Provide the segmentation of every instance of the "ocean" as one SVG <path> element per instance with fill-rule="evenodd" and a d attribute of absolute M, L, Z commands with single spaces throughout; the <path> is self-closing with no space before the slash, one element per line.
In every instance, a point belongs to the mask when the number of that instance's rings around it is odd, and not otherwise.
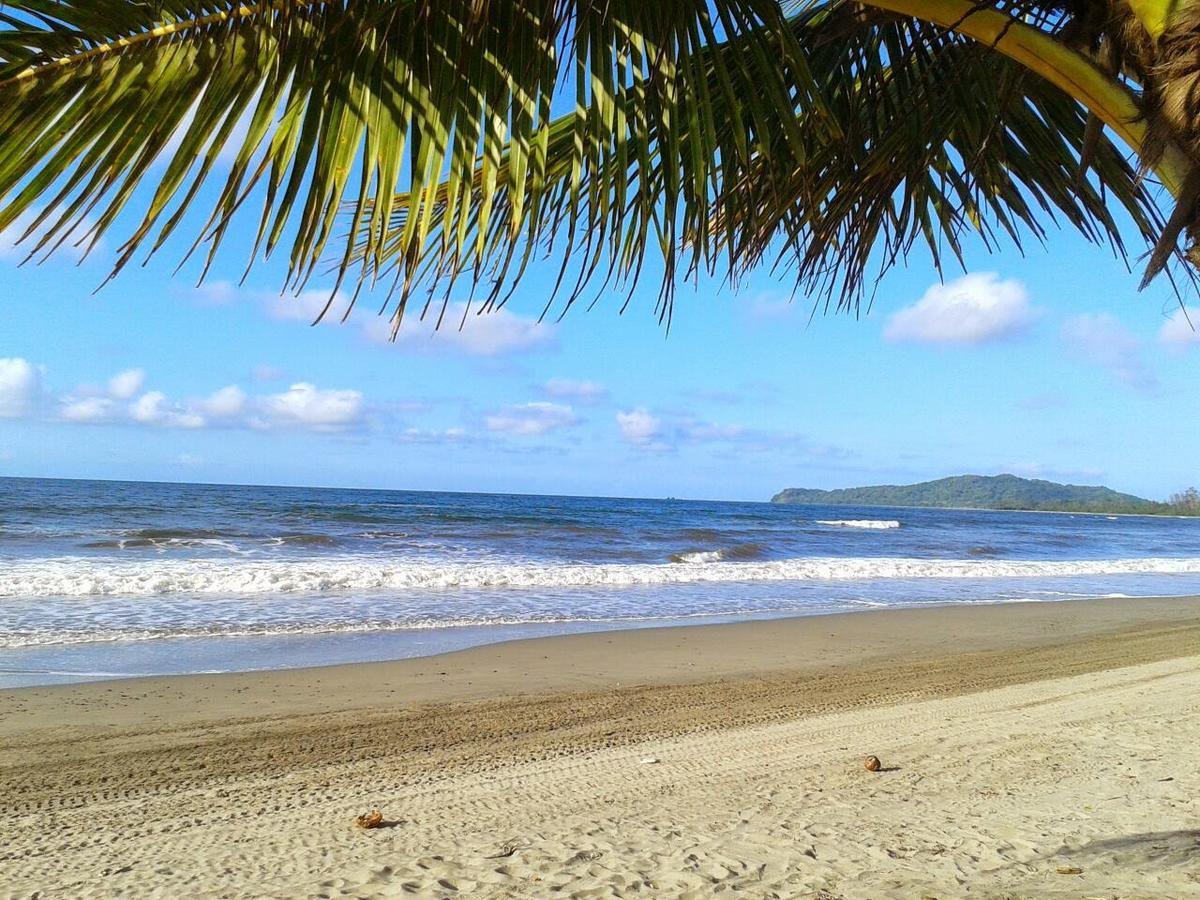
<path fill-rule="evenodd" d="M 1200 594 L 1200 519 L 897 508 L 794 506 L 753 503 L 0 478 L 0 687 L 142 675 L 278 668 L 418 656 L 506 639 L 567 632 L 724 621 L 950 603 L 1047 602 L 1087 597 Z"/>

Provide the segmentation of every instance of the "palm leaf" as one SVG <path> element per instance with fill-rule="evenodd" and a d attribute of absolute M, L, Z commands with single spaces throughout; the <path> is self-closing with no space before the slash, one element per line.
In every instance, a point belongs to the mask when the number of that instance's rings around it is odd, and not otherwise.
<path fill-rule="evenodd" d="M 945 28 L 844 0 L 803 0 L 788 20 L 775 0 L 233 0 L 23 0 L 0 6 L 0 229 L 35 208 L 31 253 L 50 252 L 86 221 L 92 245 L 132 206 L 136 227 L 121 243 L 114 274 L 142 249 L 151 254 L 183 228 L 211 262 L 242 208 L 260 204 L 251 261 L 288 246 L 287 288 L 301 289 L 324 257 L 359 289 L 386 279 L 395 328 L 417 287 L 449 289 L 465 276 L 485 290 L 478 312 L 500 304 L 539 254 L 556 262 L 568 309 L 585 286 L 637 284 L 651 255 L 661 261 L 660 317 L 669 320 L 676 281 L 701 272 L 737 277 L 766 260 L 793 271 L 798 287 L 855 310 L 876 276 L 919 245 L 940 270 L 977 233 L 989 248 L 1039 238 L 1059 222 L 1126 257 L 1121 228 L 1126 220 L 1152 244 L 1164 227 L 1154 188 L 1112 142 L 1088 127 L 1084 109 L 1072 98 L 998 54 Z M 1078 3 L 1005 0 L 990 5 L 1063 40 L 1086 41 Z M 198 227 L 187 215 L 214 178 L 220 188 Z"/>
<path fill-rule="evenodd" d="M 608 263 L 601 269 L 594 258 L 573 261 L 578 273 L 562 309 L 568 309 L 588 279 L 637 281 L 648 246 L 656 245 L 666 263 L 660 316 L 670 317 L 670 290 L 683 252 L 683 272 L 737 277 L 767 261 L 792 271 L 798 287 L 841 309 L 857 310 L 870 285 L 899 259 L 922 247 L 940 273 L 948 261 L 963 264 L 964 240 L 975 233 L 989 250 L 1045 238 L 1048 228 L 1064 224 L 1129 260 L 1122 231 L 1128 222 L 1151 245 L 1164 225 L 1155 187 L 1108 137 L 1099 133 L 1089 151 L 1090 178 L 1079 177 L 1089 129 L 1086 111 L 1072 98 L 990 48 L 914 18 L 864 10 L 857 3 L 811 3 L 788 24 L 819 87 L 820 124 L 804 106 L 781 117 L 778 106 L 759 108 L 727 85 L 724 76 L 744 54 L 737 39 L 715 44 L 697 62 L 705 72 L 691 82 L 709 98 L 707 118 L 689 123 L 674 140 L 675 159 L 645 152 L 648 136 L 633 123 L 617 134 L 625 150 L 580 173 L 571 139 L 574 115 L 557 119 L 549 128 L 546 169 L 549 186 L 538 184 L 547 219 L 525 236 L 523 260 L 539 249 L 568 267 L 577 239 Z M 494 283 L 489 296 L 504 296 L 499 284 L 509 275 L 514 243 L 507 227 L 528 188 L 510 172 L 504 156 L 489 192 L 488 211 L 440 205 L 420 275 L 428 282 L 450 284 L 467 268 Z M 736 146 L 745 116 L 757 116 L 749 133 L 761 139 L 750 155 L 723 154 L 716 168 L 694 167 L 709 180 L 679 204 L 672 180 L 712 146 Z M 452 226 L 461 235 L 464 223 L 477 251 L 469 258 L 446 252 L 445 231 Z M 407 221 L 403 197 L 397 201 L 384 247 L 390 249 Z M 389 253 L 387 269 L 407 272 L 408 261 Z M 1065 21 L 1046 12 L 1041 24 L 1054 31 Z M 679 228 L 655 233 L 667 216 Z M 619 92 L 618 109 L 629 100 Z"/>
<path fill-rule="evenodd" d="M 746 166 L 768 139 L 794 155 L 800 144 L 799 130 L 762 137 L 754 127 L 773 106 L 775 121 L 801 103 L 820 123 L 819 102 L 802 56 L 774 0 L 725 0 L 714 16 L 705 0 L 249 0 L 162 0 L 17 0 L 0 8 L 0 229 L 36 207 L 34 252 L 51 250 L 85 220 L 92 223 L 84 241 L 94 244 L 128 207 L 142 204 L 136 228 L 121 244 L 114 272 L 145 248 L 152 253 L 180 228 L 224 154 L 233 160 L 202 226 L 193 230 L 192 251 L 208 243 L 206 267 L 228 236 L 234 215 L 248 203 L 261 202 L 252 259 L 290 244 L 287 287 L 300 289 L 334 245 L 339 283 L 357 259 L 357 284 L 375 276 L 389 259 L 397 263 L 404 297 L 425 266 L 435 218 L 444 216 L 441 255 L 463 261 L 542 232 L 562 208 L 561 196 L 548 197 L 551 142 L 571 142 L 562 190 L 577 210 L 605 205 L 595 175 L 636 151 L 659 164 L 677 158 L 682 137 L 699 122 L 714 121 L 717 98 L 696 89 L 708 43 L 735 34 L 746 56 L 721 74 L 728 93 L 754 95 L 736 132 L 726 130 L 727 144 L 697 147 L 683 173 L 668 165 L 661 193 L 641 195 L 643 206 L 699 205 L 721 159 L 739 157 Z M 550 110 L 557 90 L 573 89 L 576 101 L 569 129 L 554 129 Z M 655 214 L 654 231 L 663 247 L 676 245 L 684 229 L 673 215 Z M 491 219 L 502 168 L 523 190 L 506 196 L 506 222 Z M 631 129 L 644 138 L 635 150 L 619 133 Z"/>

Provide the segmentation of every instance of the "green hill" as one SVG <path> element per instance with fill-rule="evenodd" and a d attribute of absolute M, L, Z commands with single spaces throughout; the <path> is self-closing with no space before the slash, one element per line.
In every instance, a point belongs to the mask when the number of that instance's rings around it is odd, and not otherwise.
<path fill-rule="evenodd" d="M 1106 487 L 1069 485 L 1005 474 L 994 476 L 965 475 L 908 485 L 884 485 L 832 490 L 803 489 L 793 488 L 782 491 L 772 498 L 773 503 L 836 505 L 891 506 L 1082 512 L 1104 513 L 1175 514 L 1182 511 L 1173 506 L 1118 492 Z"/>

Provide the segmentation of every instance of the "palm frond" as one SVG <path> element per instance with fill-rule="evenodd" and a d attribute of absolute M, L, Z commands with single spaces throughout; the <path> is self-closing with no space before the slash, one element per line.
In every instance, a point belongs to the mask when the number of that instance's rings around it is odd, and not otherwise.
<path fill-rule="evenodd" d="M 399 261 L 404 297 L 425 258 L 434 217 L 444 214 L 443 254 L 478 258 L 492 224 L 490 211 L 501 188 L 499 167 L 523 190 L 506 194 L 509 246 L 546 228 L 549 150 L 569 141 L 562 186 L 576 210 L 603 204 L 596 172 L 614 171 L 634 153 L 663 167 L 663 183 L 642 205 L 706 207 L 702 201 L 725 159 L 747 164 L 769 142 L 794 156 L 803 141 L 794 119 L 784 134 L 760 135 L 757 128 L 802 105 L 822 128 L 814 82 L 774 0 L 724 0 L 713 12 L 705 0 L 224 0 L 20 0 L 0 9 L 0 229 L 33 207 L 41 210 L 30 231 L 45 232 L 31 252 L 52 249 L 85 220 L 93 223 L 84 240 L 99 240 L 147 182 L 157 181 L 136 229 L 120 246 L 117 271 L 142 248 L 155 251 L 177 230 L 223 153 L 234 160 L 191 251 L 207 242 L 209 264 L 236 214 L 250 199 L 262 198 L 253 258 L 290 241 L 287 287 L 301 287 L 342 227 L 339 280 L 348 274 L 357 247 L 358 283 L 378 272 L 388 258 Z M 737 126 L 720 128 L 723 142 L 692 146 L 689 161 L 679 167 L 682 136 L 714 128 L 718 103 L 728 112 L 738 99 Z M 743 55 L 711 73 L 706 48 L 722 39 L 735 39 Z M 574 112 L 568 129 L 553 127 L 551 112 L 557 90 L 574 91 Z M 685 229 L 671 214 L 655 214 L 655 229 L 663 246 L 675 246 Z M 460 211 L 468 211 L 483 226 L 469 239 Z M 620 204 L 632 185 L 624 180 L 616 189 Z M 720 90 L 711 95 L 709 75 L 716 75 Z M 399 216 L 399 232 L 386 227 Z"/>
<path fill-rule="evenodd" d="M 149 255 L 185 227 L 209 266 L 244 207 L 261 203 L 250 260 L 288 246 L 286 287 L 301 288 L 327 256 L 340 286 L 347 278 L 356 289 L 385 280 L 395 329 L 417 287 L 447 290 L 465 276 L 487 295 L 477 310 L 495 308 L 541 254 L 556 262 L 568 309 L 586 285 L 639 282 L 652 255 L 661 261 L 659 316 L 669 320 L 675 282 L 700 271 L 735 278 L 767 261 L 792 271 L 798 286 L 842 309 L 856 309 L 876 276 L 919 246 L 939 269 L 962 256 L 965 237 L 977 233 L 988 247 L 1040 238 L 1057 222 L 1126 256 L 1123 221 L 1161 248 L 1165 222 L 1153 185 L 1065 92 L 955 30 L 845 0 L 261 0 L 21 0 L 0 5 L 0 229 L 35 208 L 31 253 L 50 252 L 87 221 L 84 243 L 97 241 L 131 206 L 138 226 L 121 242 L 114 274 L 143 249 Z M 981 4 L 1090 53 L 1111 36 L 1084 0 L 1000 0 Z M 202 225 L 184 224 L 210 179 L 220 186 Z"/>
<path fill-rule="evenodd" d="M 522 260 L 539 250 L 567 267 L 579 241 L 588 250 L 562 308 L 568 308 L 590 278 L 637 281 L 648 245 L 660 250 L 666 263 L 660 316 L 670 316 L 670 289 L 682 251 L 685 271 L 736 277 L 767 261 L 792 271 L 798 287 L 843 310 L 856 310 L 877 277 L 916 248 L 923 248 L 940 272 L 947 262 L 963 263 L 963 240 L 976 233 L 990 250 L 1006 241 L 1020 249 L 1029 237 L 1041 241 L 1056 223 L 1073 228 L 1091 242 L 1107 242 L 1120 258 L 1127 259 L 1123 217 L 1152 245 L 1165 221 L 1153 185 L 1107 136 L 1089 132 L 1087 113 L 1077 101 L 988 47 L 918 19 L 835 1 L 810 4 L 788 23 L 819 89 L 820 128 L 811 111 L 801 106 L 782 119 L 774 106 L 754 125 L 762 141 L 751 156 L 722 155 L 715 177 L 681 203 L 671 203 L 670 179 L 691 171 L 690 160 L 730 141 L 743 98 L 722 91 L 722 74 L 742 55 L 736 39 L 711 46 L 699 84 L 712 98 L 713 118 L 679 134 L 676 160 L 641 152 L 646 136 L 631 124 L 623 136 L 630 150 L 582 173 L 573 164 L 572 115 L 551 124 L 545 171 L 551 187 L 539 187 L 545 218 L 526 233 Z M 466 269 L 493 284 L 490 297 L 504 296 L 499 284 L 513 279 L 511 222 L 527 186 L 511 173 L 503 156 L 486 211 L 473 199 L 468 211 L 439 204 L 419 270 L 393 253 L 384 254 L 390 271 L 431 284 L 451 284 Z M 390 252 L 408 223 L 406 198 L 398 199 L 384 246 Z M 662 220 L 683 223 L 678 247 L 657 229 Z M 475 246 L 469 258 L 446 250 L 462 244 Z M 800 153 L 785 139 L 799 125 Z M 1091 177 L 1080 177 L 1085 144 Z M 1060 18 L 1047 18 L 1047 27 L 1061 28 Z"/>
<path fill-rule="evenodd" d="M 855 309 L 864 292 L 886 269 L 921 246 L 940 273 L 948 260 L 963 266 L 963 238 L 975 233 L 991 252 L 1005 242 L 1021 250 L 1027 237 L 1042 241 L 1051 227 L 1064 224 L 1092 242 L 1107 242 L 1119 257 L 1127 260 L 1121 213 L 1151 246 L 1164 224 L 1152 184 L 1142 177 L 1136 162 L 1102 134 L 1091 149 L 1092 179 L 1078 177 L 1087 134 L 1088 113 L 1073 98 L 988 47 L 914 18 L 860 15 L 845 5 L 830 6 L 826 14 L 809 17 L 798 34 L 815 75 L 826 88 L 822 99 L 848 137 L 838 145 L 812 140 L 804 169 L 794 175 L 794 188 L 762 197 L 759 219 L 765 229 L 742 233 L 731 257 L 747 268 L 774 251 L 804 287 L 834 299 L 840 309 Z M 750 177 L 749 185 L 767 184 L 767 179 Z M 821 198 L 815 206 L 804 201 L 807 195 Z"/>

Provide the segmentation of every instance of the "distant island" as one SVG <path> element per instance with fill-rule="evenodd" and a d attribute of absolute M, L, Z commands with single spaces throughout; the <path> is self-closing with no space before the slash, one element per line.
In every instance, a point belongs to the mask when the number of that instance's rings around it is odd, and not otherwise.
<path fill-rule="evenodd" d="M 1154 501 L 1099 486 L 1079 486 L 1005 474 L 993 476 L 962 475 L 909 485 L 883 485 L 829 490 L 790 488 L 777 493 L 770 502 L 786 504 L 919 507 L 1100 513 L 1107 514 L 1200 515 L 1200 493 L 1192 488 L 1175 495 L 1166 503 Z"/>

